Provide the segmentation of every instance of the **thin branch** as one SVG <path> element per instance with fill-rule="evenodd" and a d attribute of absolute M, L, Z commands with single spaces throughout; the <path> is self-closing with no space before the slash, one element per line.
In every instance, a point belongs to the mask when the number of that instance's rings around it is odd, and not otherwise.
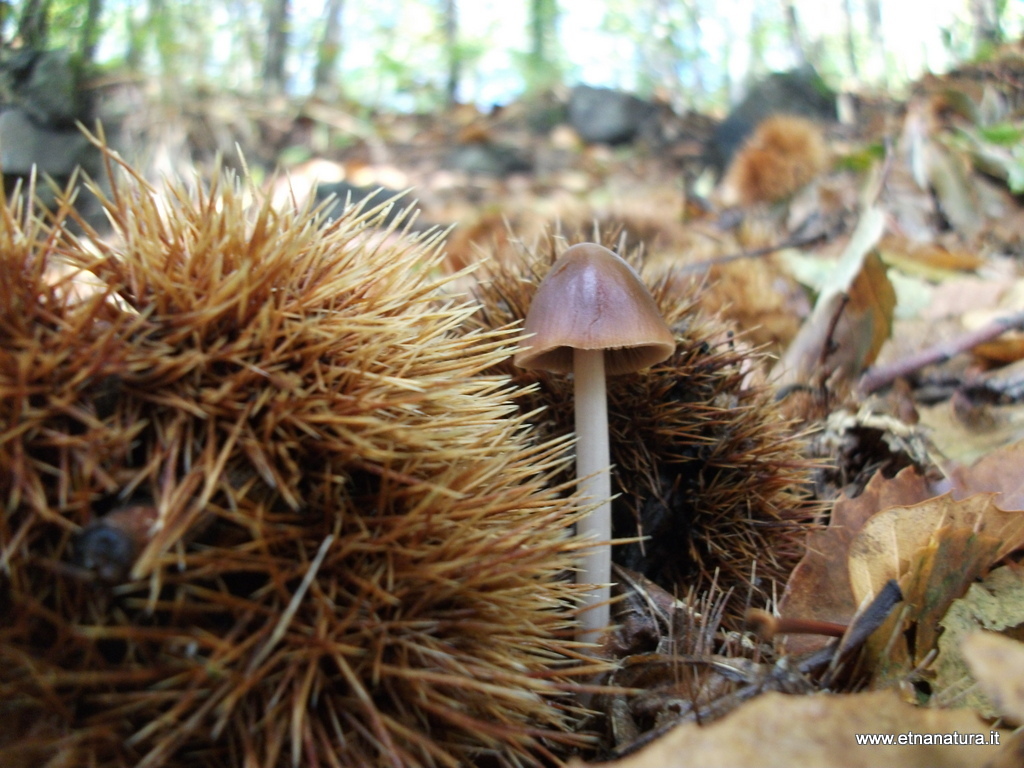
<path fill-rule="evenodd" d="M 869 394 L 891 384 L 897 379 L 915 372 L 926 366 L 944 362 L 960 353 L 968 351 L 982 343 L 993 340 L 1009 330 L 1024 328 L 1024 312 L 1019 312 L 996 320 L 981 329 L 965 334 L 955 339 L 937 345 L 912 356 L 897 361 L 887 366 L 869 369 L 861 378 L 859 385 L 860 393 Z"/>

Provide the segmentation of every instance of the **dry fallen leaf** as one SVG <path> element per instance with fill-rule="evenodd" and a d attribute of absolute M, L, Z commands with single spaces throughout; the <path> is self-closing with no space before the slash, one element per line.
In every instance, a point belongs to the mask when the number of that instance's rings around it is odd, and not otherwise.
<path fill-rule="evenodd" d="M 874 768 L 881 765 L 891 768 L 975 768 L 997 757 L 1001 748 L 988 740 L 1004 741 L 1010 732 L 993 728 L 969 711 L 922 708 L 905 702 L 894 690 L 842 695 L 821 694 L 800 696 L 766 693 L 724 718 L 706 726 L 690 723 L 677 727 L 635 754 L 603 765 L 609 768 L 704 768 L 748 766 L 791 768 Z M 911 733 L 920 736 L 944 735 L 952 740 L 954 734 L 976 736 L 987 743 L 955 746 L 948 744 L 876 745 L 858 744 L 858 735 L 898 735 Z M 568 768 L 586 768 L 587 764 L 573 760 Z"/>
<path fill-rule="evenodd" d="M 898 505 L 913 505 L 933 495 L 925 479 L 911 468 L 907 468 L 890 480 L 878 473 L 874 476 L 860 495 L 852 499 L 843 496 L 834 504 L 828 527 L 808 534 L 805 556 L 792 573 L 779 607 L 780 616 L 840 623 L 848 623 L 858 607 L 848 576 L 849 545 L 867 521 L 880 510 Z M 793 635 L 785 638 L 785 649 L 790 653 L 801 653 L 816 650 L 828 642 L 829 638 L 813 635 Z"/>
<path fill-rule="evenodd" d="M 918 411 L 921 425 L 926 428 L 937 450 L 951 461 L 962 463 L 974 462 L 1001 448 L 1024 440 L 1024 406 L 1018 404 L 1001 406 L 995 405 L 985 407 L 985 419 L 981 421 L 963 418 L 956 410 L 955 403 L 950 400 L 930 405 L 918 405 Z"/>
<path fill-rule="evenodd" d="M 822 361 L 827 360 L 827 368 L 845 382 L 851 381 L 873 362 L 890 332 L 895 304 L 895 293 L 886 274 L 886 268 L 874 249 L 884 229 L 885 218 L 880 209 L 874 208 L 865 211 L 844 252 L 829 273 L 827 284 L 823 285 L 814 309 L 780 360 L 773 373 L 779 386 L 809 382 L 820 370 Z"/>
<path fill-rule="evenodd" d="M 849 567 L 851 584 L 857 604 L 872 597 L 889 579 L 901 580 L 908 571 L 912 559 L 919 550 L 926 547 L 940 528 L 963 529 L 969 532 L 988 534 L 999 542 L 990 565 L 1024 544 L 1024 515 L 1016 512 L 1006 512 L 996 506 L 993 494 L 979 494 L 960 501 L 947 494 L 909 507 L 895 507 L 881 511 L 868 521 L 851 544 Z"/>
<path fill-rule="evenodd" d="M 1020 471 L 1020 467 L 1024 465 L 1024 440 L 1000 448 L 989 453 L 970 467 L 956 467 L 951 469 L 949 473 L 953 482 L 952 493 L 955 498 L 964 498 L 975 493 L 988 492 L 999 494 L 994 500 L 1001 509 L 1009 511 L 1016 510 L 1024 510 L 1024 475 Z"/>
<path fill-rule="evenodd" d="M 974 632 L 963 641 L 962 653 L 968 665 L 984 691 L 994 704 L 997 712 L 1018 725 L 1024 723 L 1024 644 L 1003 635 L 990 632 Z"/>
<path fill-rule="evenodd" d="M 985 260 L 976 254 L 965 250 L 950 250 L 937 243 L 923 242 L 914 242 L 903 236 L 887 235 L 880 244 L 881 256 L 885 263 L 896 268 L 909 275 L 915 275 L 936 281 L 962 278 L 965 271 L 973 271 L 985 266 Z"/>
<path fill-rule="evenodd" d="M 958 502 L 948 494 L 911 507 L 896 507 L 884 510 L 869 520 L 851 544 L 849 565 L 851 586 L 856 600 L 870 599 L 889 579 L 897 579 L 904 596 L 904 610 L 892 614 L 886 623 L 867 641 L 861 662 L 870 673 L 871 687 L 881 688 L 916 678 L 935 653 L 940 625 L 953 601 L 965 594 L 971 583 L 985 575 L 989 568 L 1024 542 L 1024 514 L 1000 510 L 994 503 L 992 494 L 979 494 Z"/>
<path fill-rule="evenodd" d="M 1020 718 L 1014 708 L 1002 705 L 996 706 L 985 692 L 997 685 L 1024 685 L 1024 646 L 1008 638 L 1007 642 L 1020 650 L 1022 657 L 1019 663 L 1004 665 L 999 674 L 1000 680 L 983 680 L 968 670 L 979 667 L 991 676 L 993 658 L 1002 658 L 1004 654 L 985 650 L 992 644 L 986 640 L 977 644 L 986 648 L 971 652 L 965 640 L 984 634 L 980 630 L 1000 631 L 1013 629 L 1024 622 L 1024 572 L 1014 567 L 1003 567 L 994 570 L 981 582 L 970 585 L 965 596 L 952 602 L 941 623 L 942 633 L 938 643 L 939 652 L 934 663 L 936 700 L 944 705 L 969 707 L 983 716 L 995 717 L 1002 713 L 1017 718 L 1017 723 L 1024 723 L 1024 697 L 1019 708 Z M 1015 669 L 1020 670 L 1016 676 L 1011 672 Z M 977 686 L 976 678 L 983 684 Z"/>

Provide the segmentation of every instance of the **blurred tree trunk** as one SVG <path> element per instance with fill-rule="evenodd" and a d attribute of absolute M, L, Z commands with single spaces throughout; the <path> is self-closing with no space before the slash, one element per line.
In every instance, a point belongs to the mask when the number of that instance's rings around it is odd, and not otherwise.
<path fill-rule="evenodd" d="M 262 40 L 263 31 L 262 19 L 252 11 L 253 1 L 259 4 L 259 0 L 230 0 L 226 5 L 230 18 L 230 23 L 233 33 L 231 56 L 231 65 L 238 78 L 238 85 L 245 88 L 254 88 L 262 74 L 263 49 Z"/>
<path fill-rule="evenodd" d="M 27 0 L 20 15 L 18 23 L 18 34 L 24 46 L 29 49 L 41 49 L 45 47 L 49 29 L 49 20 L 50 0 Z"/>
<path fill-rule="evenodd" d="M 701 11 L 697 2 L 689 2 L 687 4 L 691 45 L 694 52 L 690 62 L 690 68 L 692 75 L 692 94 L 699 103 L 707 93 L 707 85 L 704 74 L 704 59 L 707 55 L 703 39 Z M 681 109 L 684 105 L 674 105 Z M 688 107 L 693 105 L 688 103 Z"/>
<path fill-rule="evenodd" d="M 528 24 L 530 46 L 527 63 L 527 90 L 536 92 L 548 89 L 559 81 L 560 76 L 555 49 L 557 45 L 558 5 L 557 0 L 530 0 Z"/>
<path fill-rule="evenodd" d="M 285 68 L 289 37 L 290 9 L 290 0 L 268 0 L 266 7 L 266 16 L 267 44 L 264 63 L 263 79 L 265 87 L 273 94 L 283 93 L 285 88 Z"/>
<path fill-rule="evenodd" d="M 970 9 L 972 21 L 974 51 L 976 55 L 999 44 L 1003 41 L 1003 35 L 1001 27 L 1001 12 L 1006 6 L 998 0 L 970 0 Z"/>
<path fill-rule="evenodd" d="M 447 77 L 445 87 L 445 95 L 446 105 L 450 108 L 456 105 L 461 74 L 462 63 L 458 37 L 458 10 L 456 0 L 442 0 L 442 25 L 443 37 L 447 62 Z"/>
<path fill-rule="evenodd" d="M 843 0 L 843 14 L 845 51 L 851 75 L 856 80 L 860 80 L 860 75 L 855 43 L 855 26 L 852 5 L 852 0 Z"/>
<path fill-rule="evenodd" d="M 178 46 L 175 26 L 171 17 L 170 10 L 164 0 L 149 0 L 146 24 L 147 30 L 146 34 L 153 36 L 160 64 L 160 73 L 164 86 L 174 90 L 180 86 L 180 79 L 177 75 L 177 67 L 179 63 L 177 59 Z"/>
<path fill-rule="evenodd" d="M 883 30 L 881 4 L 880 0 L 866 0 L 866 6 L 870 47 L 872 51 L 870 73 L 871 79 L 876 83 L 886 87 L 888 79 L 888 66 L 886 60 L 886 51 Z"/>
<path fill-rule="evenodd" d="M 324 9 L 325 23 L 324 33 L 319 45 L 316 67 L 314 75 L 314 87 L 316 92 L 323 95 L 332 96 L 336 95 L 338 78 L 337 71 L 337 65 L 341 50 L 342 26 L 342 15 L 344 7 L 344 0 L 326 0 Z"/>
<path fill-rule="evenodd" d="M 145 38 L 143 26 L 137 23 L 134 13 L 134 3 L 130 3 L 125 14 L 125 19 L 127 42 L 128 47 L 125 56 L 125 62 L 129 71 L 136 72 L 141 70 L 143 57 L 143 47 Z"/>
<path fill-rule="evenodd" d="M 94 60 L 100 33 L 100 20 L 103 8 L 102 0 L 88 0 L 86 8 L 86 16 L 82 24 L 79 48 L 79 66 L 86 68 L 91 66 Z"/>
<path fill-rule="evenodd" d="M 796 8 L 794 0 L 783 0 L 783 8 L 789 45 L 795 66 L 805 65 L 808 61 L 805 46 L 800 27 Z"/>

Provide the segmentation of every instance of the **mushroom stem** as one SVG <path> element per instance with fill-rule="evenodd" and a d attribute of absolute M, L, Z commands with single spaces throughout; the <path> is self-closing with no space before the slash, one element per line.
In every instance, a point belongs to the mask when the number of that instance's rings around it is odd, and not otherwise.
<path fill-rule="evenodd" d="M 578 535 L 596 542 L 584 552 L 577 577 L 577 582 L 599 585 L 588 593 L 580 617 L 579 640 L 586 642 L 596 642 L 609 625 L 610 617 L 609 607 L 611 570 L 611 485 L 604 350 L 587 350 L 575 349 L 574 354 L 574 376 L 577 486 L 581 497 L 598 506 L 578 524 Z"/>

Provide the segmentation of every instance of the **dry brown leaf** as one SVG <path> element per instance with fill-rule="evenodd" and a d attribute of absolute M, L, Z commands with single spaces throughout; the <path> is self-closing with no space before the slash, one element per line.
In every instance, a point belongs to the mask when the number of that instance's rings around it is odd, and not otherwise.
<path fill-rule="evenodd" d="M 1003 270 L 992 276 L 993 267 L 989 266 L 985 276 L 962 276 L 955 281 L 945 282 L 935 287 L 928 307 L 922 310 L 921 317 L 931 323 L 950 318 L 960 319 L 965 313 L 985 309 L 990 309 L 1001 302 L 1008 289 L 1008 282 L 1013 276 L 1012 271 L 1004 266 Z"/>
<path fill-rule="evenodd" d="M 929 545 L 936 533 L 944 528 L 954 529 L 961 528 L 969 532 L 985 533 L 1000 542 L 992 557 L 995 562 L 1024 544 L 1024 515 L 1017 512 L 1005 512 L 997 507 L 991 494 L 980 494 L 958 501 L 948 494 L 913 506 L 896 507 L 879 512 L 867 522 L 850 546 L 849 572 L 855 600 L 858 604 L 874 596 L 889 579 L 901 580 L 909 571 L 912 560 L 921 549 Z"/>
<path fill-rule="evenodd" d="M 921 426 L 927 428 L 932 442 L 940 453 L 952 461 L 960 463 L 972 463 L 1003 447 L 1024 440 L 1024 406 L 1019 404 L 1002 406 L 996 405 L 987 406 L 984 410 L 984 420 L 965 419 L 957 412 L 955 402 L 945 401 L 931 406 L 919 405 L 918 410 Z"/>
<path fill-rule="evenodd" d="M 928 182 L 934 190 L 940 205 L 943 216 L 958 231 L 969 238 L 977 236 L 984 225 L 984 215 L 978 200 L 978 194 L 973 184 L 967 169 L 968 164 L 962 155 L 933 142 L 928 145 L 926 159 Z"/>
<path fill-rule="evenodd" d="M 904 126 L 903 142 L 915 180 L 922 190 L 928 189 L 934 193 L 945 220 L 961 233 L 969 237 L 976 236 L 983 224 L 983 216 L 969 171 L 970 163 L 963 153 L 943 145 L 937 138 L 942 126 L 937 120 L 931 104 L 921 100 L 910 104 Z"/>
<path fill-rule="evenodd" d="M 865 255 L 860 269 L 844 293 L 835 293 L 827 301 L 819 302 L 814 311 L 802 327 L 780 363 L 785 373 L 779 384 L 812 381 L 814 375 L 820 372 L 822 361 L 829 372 L 832 386 L 836 389 L 855 380 L 876 358 L 891 332 L 896 295 L 881 259 L 873 252 Z"/>
<path fill-rule="evenodd" d="M 874 768 L 881 765 L 891 768 L 974 768 L 998 757 L 1000 747 L 986 742 L 994 738 L 1005 740 L 1010 731 L 994 729 L 968 710 L 946 710 L 922 708 L 905 702 L 893 690 L 843 695 L 820 694 L 800 696 L 766 693 L 708 727 L 690 723 L 677 727 L 636 754 L 602 765 L 608 768 L 704 768 L 748 766 L 791 768 Z M 976 735 L 987 743 L 975 745 L 858 745 L 857 736 L 865 734 L 897 736 L 910 733 L 921 735 Z M 569 768 L 586 768 L 587 764 L 573 760 Z"/>
<path fill-rule="evenodd" d="M 889 235 L 884 238 L 880 245 L 881 257 L 885 263 L 898 269 L 907 274 L 915 275 L 937 281 L 963 277 L 964 272 L 974 271 L 985 265 L 985 260 L 976 254 L 965 250 L 948 250 L 939 244 L 927 242 L 914 242 L 904 237 Z"/>
<path fill-rule="evenodd" d="M 995 698 L 985 694 L 993 686 L 1024 684 L 1024 662 L 1004 665 L 999 674 L 1000 680 L 985 680 L 973 672 L 975 666 L 965 639 L 981 634 L 981 630 L 1000 632 L 1006 631 L 1019 636 L 1018 626 L 1024 623 L 1024 571 L 1014 565 L 994 569 L 983 581 L 970 585 L 965 595 L 951 604 L 941 623 L 942 634 L 938 642 L 938 655 L 935 661 L 933 688 L 936 692 L 936 702 L 949 706 L 969 707 L 985 717 L 1014 716 L 1016 724 L 1024 723 L 1024 698 L 1020 707 L 997 704 Z M 991 674 L 994 658 L 1001 658 L 1003 654 L 990 654 L 982 649 L 979 653 L 978 665 L 984 667 L 982 674 Z M 1006 638 L 1014 647 L 1024 649 L 1022 645 Z"/>
<path fill-rule="evenodd" d="M 962 644 L 962 653 L 975 677 L 1000 714 L 1017 724 L 1024 723 L 1024 643 L 996 633 L 979 631 L 967 637 Z"/>
<path fill-rule="evenodd" d="M 986 572 L 1000 543 L 995 537 L 960 526 L 950 526 L 935 531 L 926 545 L 915 551 L 899 584 L 904 598 L 903 610 L 893 611 L 886 621 L 867 641 L 862 656 L 863 667 L 870 673 L 871 688 L 882 689 L 917 679 L 937 649 L 937 640 L 951 604 L 966 592 L 971 583 Z"/>
<path fill-rule="evenodd" d="M 969 468 L 959 467 L 952 468 L 948 473 L 953 481 L 952 495 L 956 498 L 964 498 L 975 493 L 988 492 L 999 494 L 995 499 L 996 504 L 1003 510 L 1024 510 L 1024 474 L 1020 471 L 1024 463 L 1024 440 L 1000 448 L 989 453 Z"/>
<path fill-rule="evenodd" d="M 808 534 L 805 556 L 793 571 L 779 607 L 782 617 L 809 619 L 840 623 L 848 623 L 858 607 L 848 578 L 849 545 L 868 519 L 881 509 L 899 505 L 912 505 L 931 497 L 933 493 L 925 479 L 911 468 L 907 468 L 891 479 L 886 479 L 879 473 L 874 476 L 860 495 L 853 499 L 843 496 L 834 505 L 828 527 Z M 785 649 L 792 654 L 817 650 L 828 642 L 829 638 L 810 635 L 793 635 L 785 639 Z"/>
<path fill-rule="evenodd" d="M 835 371 L 838 379 L 848 382 L 874 360 L 891 327 L 895 296 L 884 266 L 874 250 L 884 230 L 885 218 L 880 208 L 866 210 L 830 275 L 829 283 L 823 286 L 815 307 L 778 363 L 773 374 L 780 386 L 812 381 L 819 374 L 824 359 L 829 371 Z"/>
<path fill-rule="evenodd" d="M 1024 334 L 1011 332 L 991 341 L 982 343 L 972 348 L 972 353 L 977 357 L 987 362 L 1000 365 L 1012 363 L 1024 359 Z"/>
<path fill-rule="evenodd" d="M 948 494 L 911 507 L 896 507 L 882 511 L 869 520 L 851 544 L 849 564 L 851 585 L 856 600 L 870 599 L 889 579 L 897 579 L 904 597 L 904 609 L 893 613 L 882 627 L 867 641 L 862 661 L 875 689 L 914 678 L 936 650 L 943 620 L 954 601 L 964 595 L 974 581 L 984 576 L 992 565 L 1024 543 L 1024 513 L 1003 511 L 993 503 L 993 494 L 979 494 L 958 502 Z"/>
<path fill-rule="evenodd" d="M 842 320 L 833 341 L 841 348 L 845 347 L 853 351 L 856 356 L 846 364 L 851 370 L 851 376 L 857 376 L 876 359 L 879 351 L 891 332 L 896 299 L 895 292 L 888 278 L 885 266 L 877 253 L 870 253 L 865 258 L 862 270 L 858 274 L 849 290 L 849 303 L 843 317 L 850 327 L 844 329 Z"/>

